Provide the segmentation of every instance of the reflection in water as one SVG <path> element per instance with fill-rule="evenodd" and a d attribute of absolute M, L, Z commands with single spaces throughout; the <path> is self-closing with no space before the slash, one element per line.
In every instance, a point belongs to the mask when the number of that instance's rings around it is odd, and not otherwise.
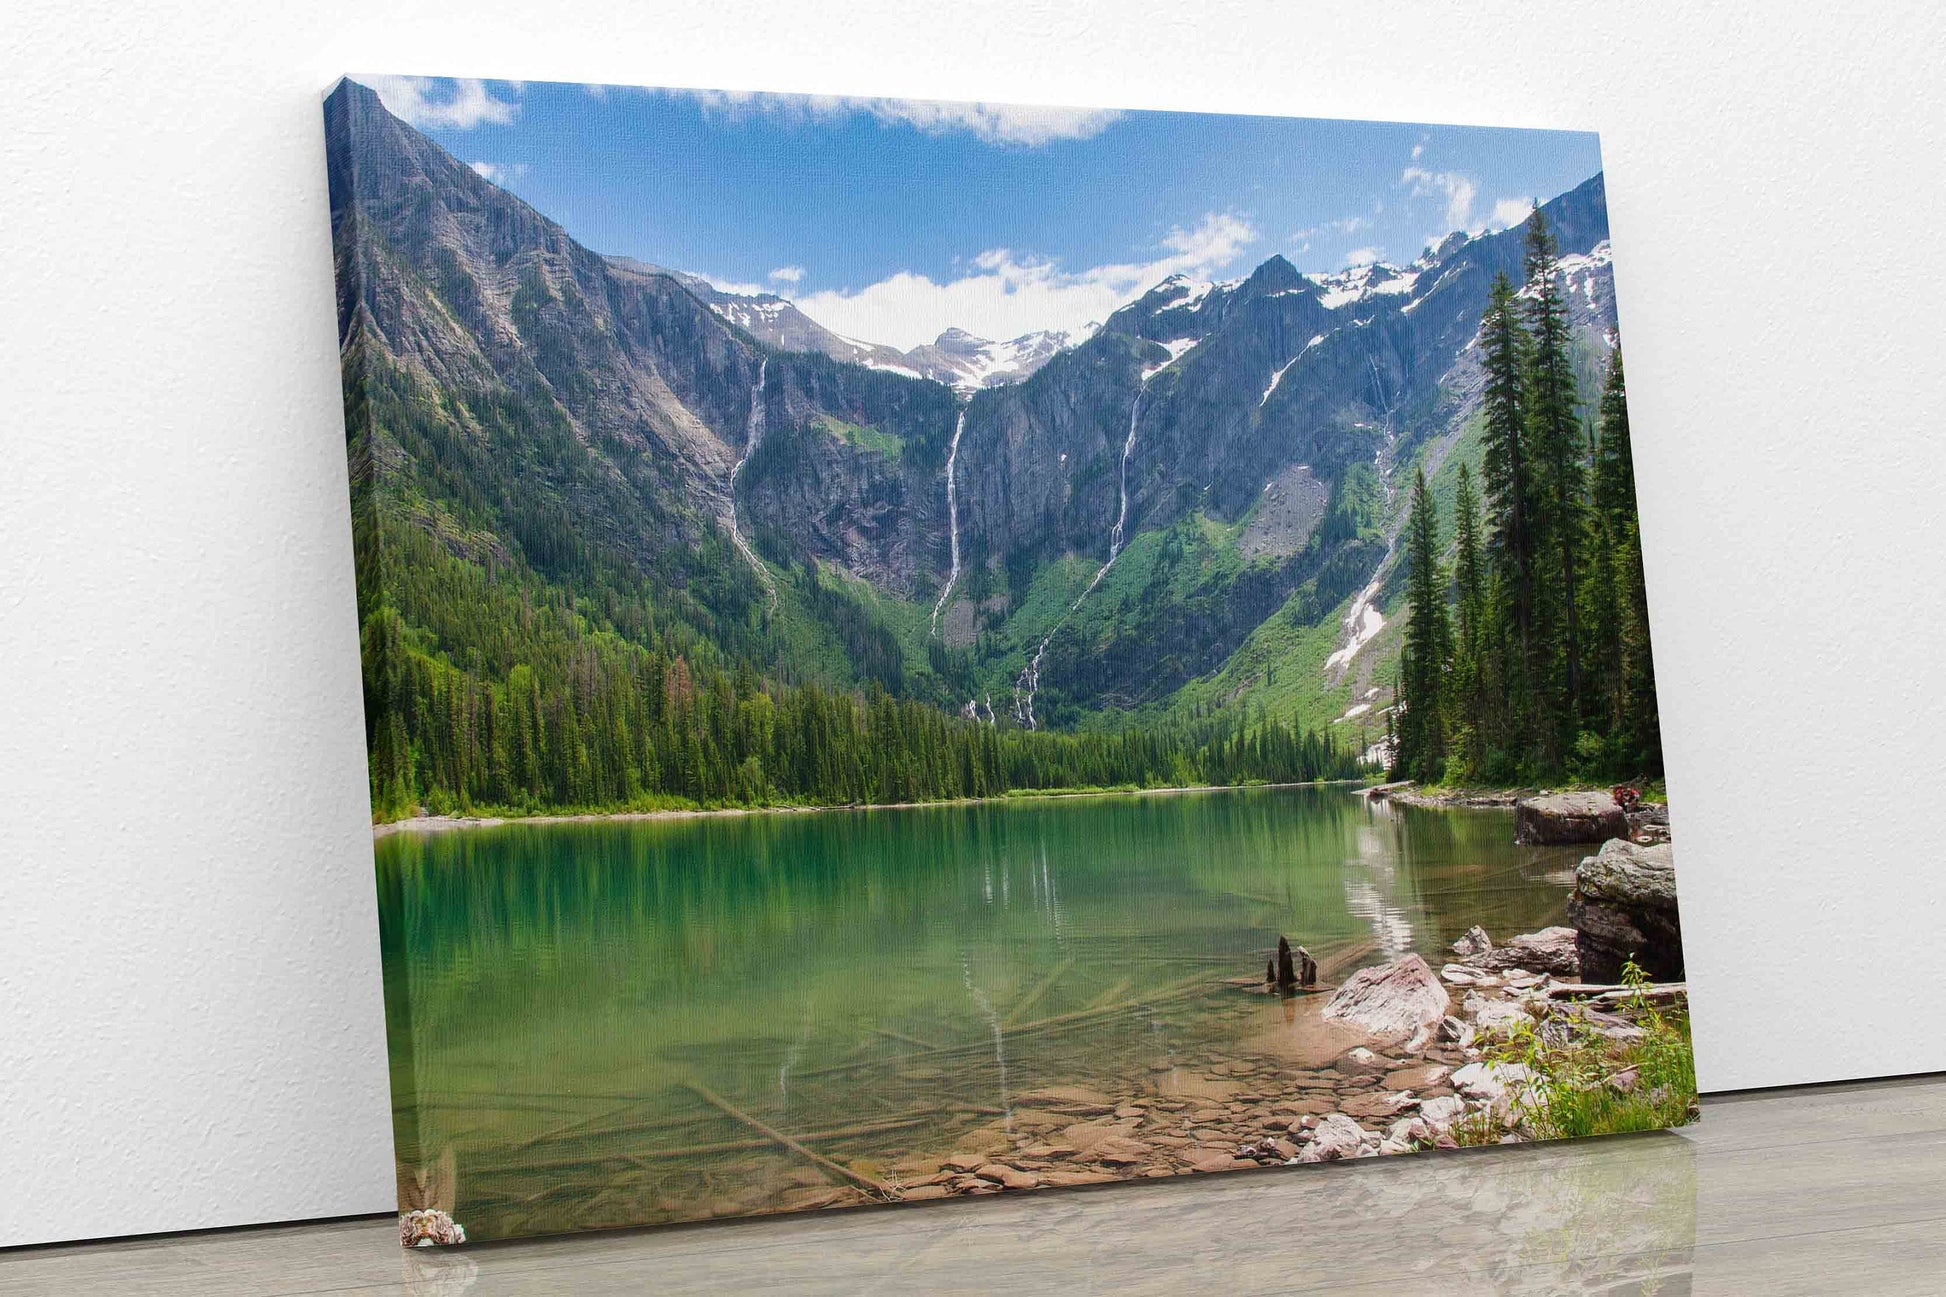
<path fill-rule="evenodd" d="M 1376 801 L 1367 806 L 1373 822 L 1357 830 L 1358 875 L 1347 869 L 1344 884 L 1347 909 L 1370 925 L 1379 950 L 1387 960 L 1396 958 L 1414 949 L 1414 931 L 1406 906 L 1412 898 L 1396 899 L 1397 813 L 1388 801 Z"/>
<path fill-rule="evenodd" d="M 739 1256 L 761 1259 L 761 1273 L 737 1272 L 717 1231 L 644 1232 L 605 1247 L 608 1264 L 654 1276 L 663 1291 L 713 1291 L 731 1285 L 810 1294 L 873 1292 L 1366 1292 L 1402 1297 L 1651 1297 L 1689 1294 L 1697 1227 L 1697 1174 L 1693 1145 L 1675 1134 L 1661 1132 L 1580 1142 L 1380 1159 L 1346 1166 L 1293 1168 L 970 1203 L 752 1221 L 738 1228 Z M 407 1253 L 405 1291 L 417 1297 L 458 1297 L 473 1281 L 471 1258 Z M 477 1252 L 482 1272 L 528 1270 L 531 1244 Z M 463 1281 L 447 1264 L 465 1265 Z"/>
<path fill-rule="evenodd" d="M 1343 790 L 1265 789 L 1196 794 L 1024 800 L 903 810 L 535 825 L 380 839 L 378 861 L 397 1144 L 408 1163 L 457 1156 L 460 1219 L 472 1238 L 812 1206 L 828 1182 L 759 1132 L 832 1132 L 817 1149 L 860 1165 L 885 1165 L 1009 1111 L 1015 1094 L 1039 1087 L 1145 1079 L 1177 1058 L 1215 1059 L 1260 1025 L 1237 1016 L 1271 1009 L 1219 986 L 1224 977 L 1260 971 L 1279 934 L 1349 966 L 1414 949 L 1431 958 L 1475 922 L 1497 935 L 1560 921 L 1567 892 L 1549 878 L 1578 852 L 1512 846 L 1510 814 L 1375 810 Z M 1011 905 L 1013 873 L 1021 873 L 1023 905 Z"/>

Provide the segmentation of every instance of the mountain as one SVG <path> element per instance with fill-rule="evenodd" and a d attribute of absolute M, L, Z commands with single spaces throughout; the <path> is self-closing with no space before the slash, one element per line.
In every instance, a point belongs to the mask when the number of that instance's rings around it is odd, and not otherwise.
<path fill-rule="evenodd" d="M 942 332 L 935 341 L 903 352 L 889 346 L 851 339 L 822 326 L 787 299 L 774 294 L 740 294 L 721 289 L 699 275 L 669 270 L 625 257 L 609 257 L 610 264 L 630 273 L 672 276 L 687 286 L 716 312 L 764 344 L 781 350 L 814 351 L 836 360 L 937 381 L 964 392 L 1025 379 L 1061 349 L 1082 342 L 1091 331 L 1040 330 L 998 343 L 954 327 Z"/>
<path fill-rule="evenodd" d="M 1309 277 L 1278 255 L 1233 282 L 1166 279 L 1079 338 L 1044 332 L 997 344 L 954 330 L 909 353 L 840 337 L 780 297 L 727 294 L 694 276 L 595 252 L 386 112 L 372 92 L 346 81 L 326 104 L 354 499 L 372 561 L 439 565 L 420 591 L 395 567 L 410 631 L 446 657 L 504 671 L 497 640 L 445 603 L 458 588 L 591 620 L 624 636 L 657 636 L 791 680 L 880 685 L 912 700 L 1038 728 L 1103 729 L 1255 705 L 1363 730 L 1381 714 L 1398 620 L 1389 581 L 1401 509 L 1394 483 L 1417 465 L 1448 495 L 1453 464 L 1477 456 L 1478 326 L 1495 273 L 1521 278 L 1522 230 L 1447 236 L 1414 261 Z M 1559 240 L 1587 407 L 1615 323 L 1603 188 L 1599 175 L 1542 207 Z"/>
<path fill-rule="evenodd" d="M 674 278 L 725 319 L 767 346 L 781 350 L 818 352 L 833 359 L 925 378 L 903 353 L 889 346 L 852 340 L 823 327 L 785 298 L 772 294 L 739 294 L 719 288 L 702 276 L 652 265 L 632 258 L 613 256 L 606 258 L 612 266 L 627 273 Z"/>
<path fill-rule="evenodd" d="M 1084 340 L 1090 331 L 1039 330 L 1002 342 L 990 341 L 956 328 L 941 333 L 935 342 L 905 352 L 906 364 L 920 375 L 966 392 L 1025 380 L 1062 350 Z"/>

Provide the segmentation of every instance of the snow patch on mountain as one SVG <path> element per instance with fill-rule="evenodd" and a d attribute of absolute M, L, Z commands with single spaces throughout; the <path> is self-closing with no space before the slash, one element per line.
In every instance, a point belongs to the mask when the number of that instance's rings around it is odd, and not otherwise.
<path fill-rule="evenodd" d="M 1320 334 L 1312 337 L 1298 353 L 1274 372 L 1259 401 L 1260 410 L 1266 404 L 1279 385 L 1288 371 L 1313 348 L 1323 341 L 1327 335 Z"/>
<path fill-rule="evenodd" d="M 1349 268 L 1332 274 L 1306 276 L 1320 291 L 1320 302 L 1327 309 L 1333 310 L 1363 301 L 1375 295 L 1409 295 L 1419 278 L 1420 270 L 1395 266 L 1388 263 L 1373 263 Z"/>

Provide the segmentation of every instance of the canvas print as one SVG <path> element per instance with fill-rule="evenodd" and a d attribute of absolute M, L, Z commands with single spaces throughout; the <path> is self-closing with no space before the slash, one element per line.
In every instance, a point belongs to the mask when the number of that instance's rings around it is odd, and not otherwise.
<path fill-rule="evenodd" d="M 1597 138 L 1588 133 L 374 76 L 341 81 L 324 104 L 403 1243 L 415 1245 L 1290 1166 L 1671 1126 L 1694 1118 L 1696 1094 L 1611 244 Z"/>

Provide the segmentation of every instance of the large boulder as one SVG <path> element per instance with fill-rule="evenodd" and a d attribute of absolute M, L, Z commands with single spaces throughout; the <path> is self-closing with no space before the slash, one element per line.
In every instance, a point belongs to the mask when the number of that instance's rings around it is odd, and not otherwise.
<path fill-rule="evenodd" d="M 1518 935 L 1499 946 L 1493 947 L 1475 960 L 1475 966 L 1490 972 L 1499 972 L 1517 968 L 1564 978 L 1575 978 L 1581 976 L 1577 931 L 1572 927 L 1552 926 L 1534 933 Z"/>
<path fill-rule="evenodd" d="M 1579 792 L 1541 795 L 1516 802 L 1516 842 L 1525 845 L 1590 844 L 1627 836 L 1629 829 L 1627 815 L 1607 792 Z"/>
<path fill-rule="evenodd" d="M 1343 1021 L 1362 1031 L 1376 1043 L 1385 1046 L 1402 1045 L 1409 1054 L 1423 1050 L 1450 1010 L 1450 998 L 1439 978 L 1416 952 L 1387 963 L 1358 970 L 1336 991 L 1321 1013 L 1325 1019 Z"/>
<path fill-rule="evenodd" d="M 1581 977 L 1592 982 L 1618 981 L 1625 961 L 1632 959 L 1656 981 L 1680 980 L 1685 976 L 1672 847 L 1666 843 L 1644 846 L 1619 838 L 1605 842 L 1598 853 L 1583 859 L 1576 869 L 1576 887 L 1567 909 L 1576 932 Z"/>

